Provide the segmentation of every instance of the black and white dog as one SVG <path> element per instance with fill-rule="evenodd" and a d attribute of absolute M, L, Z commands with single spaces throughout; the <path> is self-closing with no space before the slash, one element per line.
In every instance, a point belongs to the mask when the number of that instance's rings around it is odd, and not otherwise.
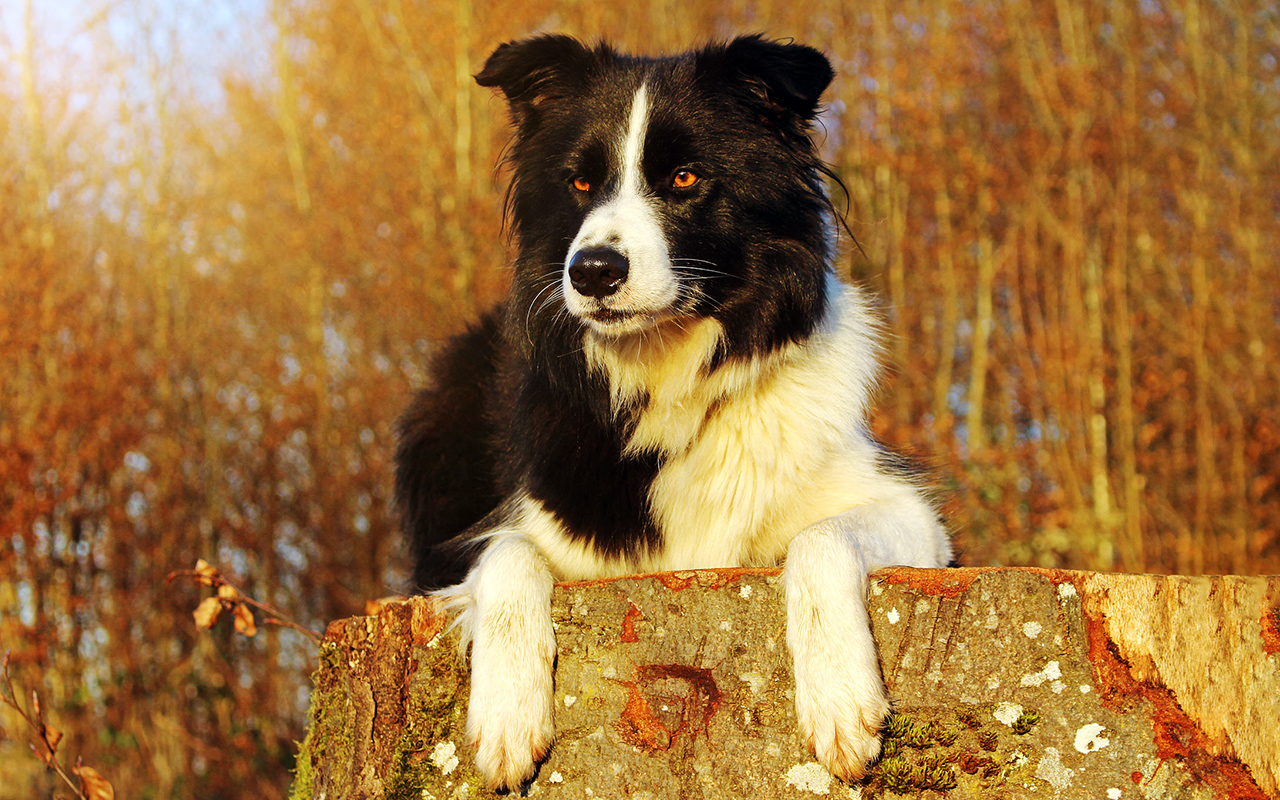
<path fill-rule="evenodd" d="M 635 57 L 561 36 L 542 36 L 498 47 L 476 79 L 509 99 L 514 125 L 508 207 L 519 251 L 509 300 L 438 354 L 431 386 L 417 397 L 402 421 L 396 491 L 413 548 L 417 589 L 439 589 L 456 604 L 473 663 L 468 726 L 479 770 L 492 786 L 515 789 L 530 778 L 553 739 L 552 668 L 556 650 L 549 605 L 554 581 L 678 569 L 785 564 L 783 575 L 799 729 L 832 774 L 857 780 L 876 756 L 887 703 L 865 605 L 866 573 L 887 565 L 943 566 L 951 547 L 930 503 L 868 432 L 865 413 L 877 370 L 877 323 L 862 295 L 832 274 L 835 217 L 822 184 L 827 171 L 809 137 L 820 97 L 834 75 L 826 57 L 808 47 L 747 36 L 668 59 Z"/>

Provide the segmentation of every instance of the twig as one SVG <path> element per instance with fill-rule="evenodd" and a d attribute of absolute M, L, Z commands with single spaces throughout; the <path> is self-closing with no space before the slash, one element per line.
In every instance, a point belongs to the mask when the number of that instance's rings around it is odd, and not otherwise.
<path fill-rule="evenodd" d="M 9 672 L 11 651 L 6 651 L 3 660 L 3 680 L 8 693 L 0 695 L 0 699 L 18 713 L 44 745 L 48 754 L 40 752 L 36 744 L 29 744 L 32 753 L 44 763 L 47 769 L 55 771 L 80 800 L 87 800 L 79 786 L 73 782 L 57 761 L 57 747 L 62 737 L 62 732 L 44 722 L 37 690 L 32 690 L 32 704 L 35 716 L 34 720 L 18 703 Z"/>
<path fill-rule="evenodd" d="M 292 620 L 288 615 L 273 606 L 250 597 L 224 577 L 218 568 L 202 559 L 198 559 L 195 569 L 173 571 L 167 576 L 166 584 L 178 577 L 189 577 L 204 585 L 213 587 L 218 591 L 215 597 L 206 598 L 194 612 L 198 627 L 209 629 L 223 610 L 233 613 L 236 630 L 247 636 L 254 636 L 256 631 L 251 614 L 243 606 L 249 606 L 265 613 L 264 623 L 299 631 L 319 647 L 322 638 L 313 631 Z"/>
<path fill-rule="evenodd" d="M 263 618 L 264 623 L 293 629 L 305 635 L 317 646 L 321 645 L 322 637 L 309 629 L 283 615 L 280 611 L 269 605 L 256 600 L 247 595 L 243 597 L 243 602 L 248 604 L 268 615 Z"/>

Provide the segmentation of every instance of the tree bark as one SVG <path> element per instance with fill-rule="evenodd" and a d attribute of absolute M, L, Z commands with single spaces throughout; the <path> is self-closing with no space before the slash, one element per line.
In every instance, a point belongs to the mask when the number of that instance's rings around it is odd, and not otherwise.
<path fill-rule="evenodd" d="M 1023 569 L 899 569 L 874 574 L 868 604 L 885 680 L 894 701 L 883 758 L 862 785 L 847 787 L 821 768 L 796 732 L 781 586 L 776 570 L 734 570 L 683 572 L 557 586 L 553 608 L 559 648 L 555 693 L 557 741 L 527 792 L 529 796 L 688 799 L 918 796 L 958 798 L 1227 798 L 1280 798 L 1280 578 L 1186 578 Z M 491 796 L 478 779 L 464 731 L 469 676 L 443 610 L 429 597 L 387 603 L 377 615 L 334 622 L 325 638 L 292 798 L 454 798 Z"/>

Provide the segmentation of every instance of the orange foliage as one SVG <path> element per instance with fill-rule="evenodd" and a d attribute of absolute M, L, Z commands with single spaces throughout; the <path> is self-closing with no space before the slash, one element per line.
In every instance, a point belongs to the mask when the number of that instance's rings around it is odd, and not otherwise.
<path fill-rule="evenodd" d="M 191 625 L 197 587 L 165 584 L 166 573 L 204 556 L 247 578 L 242 589 L 315 628 L 399 587 L 403 566 L 389 493 L 393 426 L 431 345 L 501 293 L 507 244 L 501 226 L 504 105 L 469 80 L 496 43 L 547 27 L 640 49 L 670 49 L 741 31 L 763 30 L 825 48 L 838 70 L 823 145 L 848 190 L 848 222 L 861 241 L 842 266 L 885 296 L 890 368 L 876 431 L 933 466 L 967 562 L 1189 572 L 1280 571 L 1280 195 L 1280 19 L 1272 5 L 1009 0 L 987 5 L 944 0 L 777 3 L 527 3 L 271 0 L 263 18 L 246 13 L 239 61 L 224 68 L 217 97 L 188 91 L 164 30 L 143 31 L 141 50 L 103 46 L 83 65 L 53 51 L 0 62 L 0 202 L 0 620 L 0 639 L 14 649 L 14 675 L 59 710 L 63 752 L 80 753 L 126 797 L 284 796 L 315 651 L 303 637 L 266 627 L 251 639 Z M 42 765 L 0 740 L 0 797 L 49 793 Z M 111 5 L 88 25 L 95 42 L 166 19 L 145 2 Z M 227 607 L 246 633 L 253 617 L 241 601 L 203 605 L 205 621 Z M 88 794 L 98 773 L 80 772 Z"/>

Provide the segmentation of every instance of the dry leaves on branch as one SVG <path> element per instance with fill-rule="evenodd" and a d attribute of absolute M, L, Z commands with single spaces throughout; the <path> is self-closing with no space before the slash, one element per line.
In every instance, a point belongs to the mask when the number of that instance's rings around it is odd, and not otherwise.
<path fill-rule="evenodd" d="M 184 572 L 203 585 L 216 586 L 216 595 L 202 600 L 193 612 L 193 616 L 198 629 L 205 630 L 212 628 L 224 610 L 232 613 L 235 630 L 239 633 L 251 637 L 256 635 L 257 630 L 252 611 L 246 605 L 247 598 L 233 585 L 228 583 L 217 568 L 200 558 L 194 570 Z M 176 575 L 185 573 L 180 572 L 171 575 L 170 579 Z"/>
<path fill-rule="evenodd" d="M 168 576 L 168 582 L 179 576 L 190 577 L 200 584 L 217 588 L 215 596 L 204 598 L 192 613 L 198 629 L 205 630 L 211 629 L 225 610 L 231 614 L 235 631 L 252 638 L 258 631 L 252 608 L 257 609 L 268 615 L 263 622 L 294 629 L 302 633 L 318 645 L 321 639 L 318 635 L 290 619 L 278 610 L 245 594 L 223 576 L 218 568 L 199 558 L 194 569 L 175 571 Z"/>
<path fill-rule="evenodd" d="M 114 789 L 109 781 L 92 768 L 83 766 L 78 758 L 72 772 L 81 779 L 78 787 L 65 772 L 58 761 L 58 747 L 64 736 L 61 731 L 43 719 L 43 711 L 37 690 L 31 690 L 31 714 L 20 706 L 9 675 L 10 653 L 6 652 L 3 659 L 3 683 L 7 692 L 0 694 L 0 701 L 16 711 L 43 743 L 43 749 L 34 743 L 30 744 L 31 752 L 50 770 L 56 772 L 81 800 L 114 800 Z"/>

